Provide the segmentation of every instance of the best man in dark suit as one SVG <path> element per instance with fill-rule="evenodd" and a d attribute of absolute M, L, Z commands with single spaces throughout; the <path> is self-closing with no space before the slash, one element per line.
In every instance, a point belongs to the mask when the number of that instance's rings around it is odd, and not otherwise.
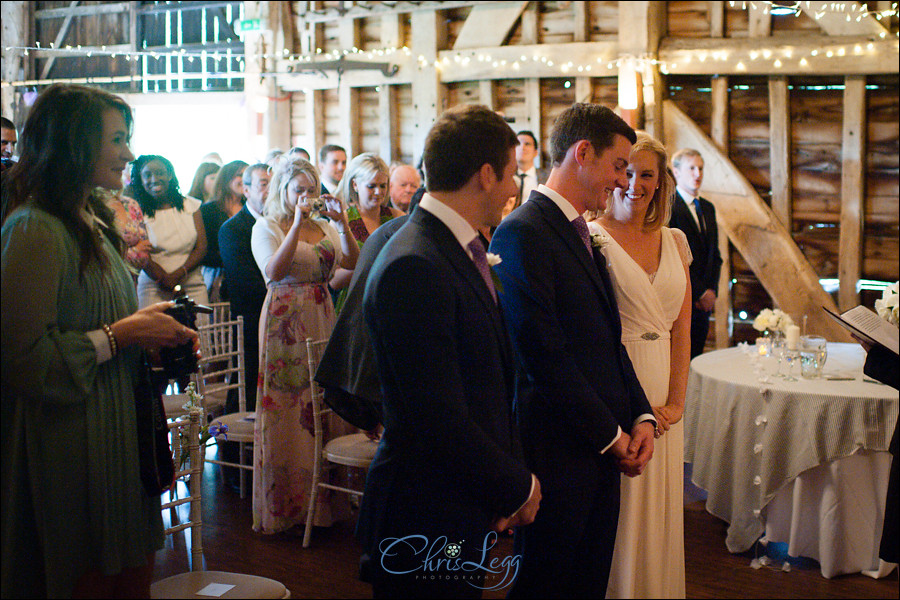
<path fill-rule="evenodd" d="M 528 201 L 501 222 L 492 239 L 490 249 L 502 258 L 497 270 L 502 284 L 501 301 L 518 359 L 516 410 L 526 462 L 542 483 L 542 505 L 533 524 L 516 531 L 515 551 L 522 554 L 522 565 L 510 597 L 594 598 L 605 594 L 617 528 L 620 470 L 638 476 L 652 455 L 655 424 L 652 411 L 621 341 L 621 324 L 614 293 L 602 254 L 591 243 L 582 212 L 603 209 L 612 189 L 627 186 L 625 171 L 636 133 L 607 107 L 577 103 L 558 116 L 551 135 L 552 170 L 547 182 L 532 193 Z"/>
<path fill-rule="evenodd" d="M 691 322 L 691 359 L 703 352 L 709 329 L 709 316 L 714 307 L 722 262 L 718 244 L 718 234 L 714 205 L 699 196 L 703 175 L 704 162 L 700 153 L 692 149 L 682 149 L 674 154 L 672 160 L 673 173 L 677 186 L 669 226 L 683 231 L 686 235 L 693 258 L 689 271 L 691 282 L 693 308 Z"/>
<path fill-rule="evenodd" d="M 269 178 L 267 165 L 260 163 L 246 168 L 243 173 L 244 195 L 247 200 L 241 210 L 222 225 L 219 231 L 219 247 L 225 271 L 225 281 L 229 290 L 232 317 L 242 316 L 244 324 L 244 344 L 246 383 L 246 402 L 248 411 L 255 410 L 259 360 L 259 323 L 261 310 L 267 291 L 264 279 L 253 257 L 251 246 L 251 234 L 253 226 L 262 213 L 268 190 Z M 226 407 L 227 412 L 234 412 L 239 408 L 235 405 Z"/>
<path fill-rule="evenodd" d="M 476 231 L 498 224 L 504 203 L 516 189 L 513 181 L 515 136 L 503 119 L 485 107 L 468 105 L 447 111 L 434 123 L 425 141 L 424 158 L 428 192 L 404 225 L 387 243 L 371 269 L 364 296 L 364 315 L 374 347 L 383 393 L 384 433 L 367 478 L 357 529 L 365 553 L 363 567 L 377 598 L 480 598 L 483 587 L 500 585 L 514 576 L 513 559 L 488 581 L 482 581 L 491 562 L 481 554 L 497 531 L 532 520 L 540 499 L 540 484 L 522 463 L 512 413 L 514 361 L 483 246 Z"/>

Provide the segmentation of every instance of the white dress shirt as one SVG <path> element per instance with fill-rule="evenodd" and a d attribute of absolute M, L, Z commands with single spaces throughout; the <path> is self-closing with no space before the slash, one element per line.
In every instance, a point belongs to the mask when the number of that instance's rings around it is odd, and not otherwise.
<path fill-rule="evenodd" d="M 517 171 L 516 179 L 518 184 L 521 181 L 522 185 L 522 203 L 526 202 L 530 195 L 531 191 L 537 189 L 539 185 L 536 168 L 533 166 L 526 171 L 524 171 L 525 176 L 524 181 L 520 179 L 520 175 L 524 172 L 522 170 Z"/>
<path fill-rule="evenodd" d="M 699 231 L 703 229 L 701 225 L 693 202 L 696 197 L 692 194 L 679 187 L 676 189 L 685 203 L 697 226 Z"/>

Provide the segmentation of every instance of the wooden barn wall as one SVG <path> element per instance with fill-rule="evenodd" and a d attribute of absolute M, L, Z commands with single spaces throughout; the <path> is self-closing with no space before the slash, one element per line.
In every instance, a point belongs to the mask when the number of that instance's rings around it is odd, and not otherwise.
<path fill-rule="evenodd" d="M 838 275 L 838 257 L 841 202 L 841 178 L 843 79 L 839 77 L 790 77 L 792 218 L 789 228 L 794 239 L 821 278 L 836 279 Z M 898 278 L 900 219 L 898 212 L 900 161 L 900 130 L 897 100 L 900 82 L 898 77 L 870 77 L 867 81 L 867 119 L 863 278 L 895 282 Z M 766 202 L 771 205 L 768 84 L 766 77 L 729 77 L 729 156 Z M 669 95 L 709 136 L 711 105 L 709 77 L 671 77 L 667 78 Z M 731 246 L 732 276 L 732 298 L 735 311 L 745 310 L 752 315 L 773 302 L 741 255 Z M 874 295 L 864 293 L 861 300 L 871 306 Z"/>
<path fill-rule="evenodd" d="M 788 77 L 791 132 L 791 234 L 820 278 L 837 278 L 841 195 L 843 76 Z M 862 277 L 880 280 L 898 279 L 898 137 L 898 76 L 868 77 L 866 98 L 865 197 Z M 728 155 L 766 202 L 771 204 L 769 77 L 748 75 L 728 77 Z M 543 164 L 549 160 L 546 147 L 554 118 L 575 100 L 576 77 L 540 77 L 537 87 L 540 106 L 540 128 L 530 126 L 534 113 L 528 99 L 528 78 L 493 79 L 489 88 L 477 81 L 452 82 L 446 86 L 446 106 L 491 102 L 515 129 L 531 128 L 540 140 Z M 507 36 L 504 45 L 557 44 L 574 42 L 575 2 L 530 2 Z M 664 75 L 664 96 L 673 100 L 710 136 L 712 124 L 711 75 Z M 711 39 L 712 3 L 705 1 L 667 1 L 665 35 L 676 38 Z M 745 311 L 751 316 L 773 302 L 742 256 L 730 248 L 733 314 Z M 395 134 L 393 159 L 414 163 L 414 111 L 410 84 L 391 85 Z M 356 88 L 360 115 L 357 143 L 362 151 L 378 152 L 382 112 L 377 88 Z M 619 1 L 589 1 L 586 41 L 616 41 L 620 36 Z M 824 35 L 816 21 L 807 14 L 771 17 L 771 36 Z M 741 3 L 725 4 L 722 37 L 739 39 L 750 36 L 750 13 Z M 360 50 L 383 48 L 382 17 L 357 18 L 353 31 Z M 615 107 L 618 99 L 616 77 L 586 77 L 580 81 L 580 89 L 587 89 L 591 100 Z M 322 99 L 325 142 L 340 138 L 344 129 L 339 122 L 337 91 L 324 90 Z M 344 50 L 341 39 L 349 34 L 347 21 L 335 20 L 318 25 L 322 51 Z M 471 10 L 470 6 L 441 11 L 447 39 L 443 48 L 452 48 Z M 400 46 L 410 44 L 411 13 L 397 14 Z M 294 138 L 308 138 L 308 125 L 302 123 L 304 113 L 292 120 Z M 304 94 L 295 94 L 294 108 L 303 112 Z M 316 2 L 316 8 L 338 7 L 338 2 Z M 743 323 L 735 327 L 735 339 L 741 339 Z M 870 304 L 873 299 L 864 292 L 861 300 Z M 891 32 L 897 29 L 896 17 L 890 22 Z M 294 51 L 299 51 L 299 37 L 295 37 Z M 489 89 L 493 92 L 490 99 L 481 97 Z"/>
<path fill-rule="evenodd" d="M 61 45 L 81 46 L 111 46 L 131 43 L 129 12 L 123 12 L 116 14 L 100 14 L 87 17 L 76 17 L 72 19 L 67 33 Z M 100 60 L 85 56 L 57 57 L 46 78 L 100 77 L 126 76 L 131 74 L 132 63 L 122 56 Z M 65 21 L 64 17 L 35 19 L 35 40 L 44 48 L 49 48 L 55 41 Z M 72 4 L 67 1 L 42 1 L 33 3 L 36 10 L 67 8 Z M 39 76 L 50 58 L 40 57 L 34 59 L 34 73 Z M 127 83 L 112 87 L 121 91 L 127 91 L 131 85 Z M 88 5 L 108 4 L 107 2 L 86 1 L 79 4 Z"/>

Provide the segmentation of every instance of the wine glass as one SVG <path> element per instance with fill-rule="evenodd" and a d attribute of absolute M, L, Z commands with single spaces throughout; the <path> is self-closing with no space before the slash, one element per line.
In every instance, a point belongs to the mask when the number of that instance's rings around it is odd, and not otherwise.
<path fill-rule="evenodd" d="M 786 342 L 783 336 L 775 336 L 771 341 L 771 348 L 773 354 L 777 360 L 777 368 L 776 373 L 772 376 L 777 377 L 784 377 L 781 372 L 782 363 L 785 356 L 786 348 Z"/>
<path fill-rule="evenodd" d="M 784 381 L 789 382 L 795 382 L 799 380 L 793 375 L 793 365 L 800 360 L 800 352 L 795 349 L 787 349 L 783 351 L 783 356 L 788 366 L 787 369 L 787 373 L 784 377 Z"/>

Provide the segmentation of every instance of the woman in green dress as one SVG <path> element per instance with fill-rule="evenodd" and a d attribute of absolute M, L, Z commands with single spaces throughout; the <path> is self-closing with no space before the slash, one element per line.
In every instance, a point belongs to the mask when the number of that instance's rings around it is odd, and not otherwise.
<path fill-rule="evenodd" d="M 363 153 L 358 155 L 350 162 L 339 184 L 336 196 L 346 208 L 349 225 L 360 249 L 368 238 L 379 226 L 396 217 L 404 215 L 402 211 L 389 206 L 390 198 L 388 193 L 389 179 L 389 169 L 386 163 L 374 153 Z M 339 314 L 346 298 L 348 288 L 353 274 L 352 270 L 337 268 L 329 283 L 331 289 L 338 293 L 335 303 L 335 314 Z"/>
<path fill-rule="evenodd" d="M 144 492 L 139 473 L 137 430 L 150 424 L 136 422 L 134 390 L 146 351 L 189 343 L 199 349 L 196 333 L 163 312 L 171 303 L 159 303 L 138 311 L 134 283 L 122 256 L 122 237 L 115 227 L 114 214 L 93 191 L 96 187 L 118 190 L 125 165 L 134 158 L 128 147 L 132 123 L 132 111 L 122 99 L 103 91 L 80 86 L 56 84 L 48 88 L 33 105 L 20 139 L 21 159 L 9 172 L 10 212 L 2 226 L 2 543 L 2 597 L 148 597 L 154 553 L 163 544 L 160 498 Z"/>

